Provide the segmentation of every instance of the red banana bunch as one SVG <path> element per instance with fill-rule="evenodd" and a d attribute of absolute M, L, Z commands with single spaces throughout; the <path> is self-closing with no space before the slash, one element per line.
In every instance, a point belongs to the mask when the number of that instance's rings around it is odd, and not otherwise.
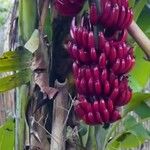
<path fill-rule="evenodd" d="M 76 115 L 86 123 L 90 125 L 113 123 L 121 118 L 118 108 L 127 104 L 131 99 L 132 95 L 132 91 L 128 84 L 128 73 L 133 67 L 135 63 L 135 60 L 133 52 L 133 47 L 126 43 L 127 37 L 127 29 L 131 23 L 133 18 L 133 13 L 132 9 L 128 6 L 128 0 L 101 0 L 99 5 L 93 2 L 90 5 L 90 9 L 89 14 L 84 14 L 81 20 L 79 25 L 75 25 L 75 19 L 73 19 L 70 31 L 71 39 L 68 43 L 68 52 L 74 61 L 72 66 L 76 89 L 77 91 L 77 99 L 74 106 Z M 84 4 L 85 0 L 55 0 L 55 6 L 61 15 L 68 16 L 76 16 L 82 8 Z"/>
<path fill-rule="evenodd" d="M 129 28 L 127 27 L 131 24 L 133 17 L 133 12 L 131 8 L 130 8 L 128 4 L 128 0 L 101 0 L 99 5 L 97 8 L 96 3 L 92 3 L 90 7 L 90 20 L 93 25 L 101 24 L 102 25 L 105 27 L 111 27 L 115 29 L 120 29 Z M 85 0 L 55 0 L 54 2 L 56 8 L 61 15 L 68 16 L 75 16 L 80 12 L 83 7 Z"/>
<path fill-rule="evenodd" d="M 64 16 L 74 16 L 78 14 L 81 10 L 84 4 L 84 1 L 86 0 L 55 0 L 54 3 L 55 1 L 55 6 L 59 13 Z"/>
<path fill-rule="evenodd" d="M 88 15 L 87 17 L 83 17 L 80 25 L 75 25 L 75 20 L 72 21 L 72 25 L 70 31 L 72 39 L 68 43 L 68 52 L 74 61 L 72 66 L 75 83 L 77 91 L 77 99 L 75 105 L 75 111 L 78 117 L 83 120 L 88 124 L 92 125 L 110 123 L 116 121 L 121 118 L 121 116 L 118 110 L 118 107 L 126 105 L 130 100 L 132 96 L 132 91 L 128 84 L 128 80 L 127 73 L 134 67 L 135 59 L 133 53 L 133 49 L 130 45 L 126 44 L 127 34 L 127 30 L 115 31 L 110 31 L 110 29 L 106 29 L 102 32 L 101 30 L 97 35 L 95 35 Z"/>
<path fill-rule="evenodd" d="M 92 125 L 108 123 L 114 122 L 121 118 L 119 111 L 114 108 L 113 101 L 110 99 L 109 98 L 106 102 L 103 98 L 99 99 L 95 99 L 93 102 L 89 103 L 87 99 L 83 96 L 79 96 L 79 100 L 76 101 L 75 107 L 75 111 L 80 118 L 84 120 L 86 124 Z"/>
<path fill-rule="evenodd" d="M 121 29 L 128 28 L 132 21 L 133 17 L 133 13 L 132 9 L 128 6 L 128 0 L 101 0 L 100 6 L 100 10 L 97 8 L 95 3 L 92 3 L 90 9 L 90 20 L 93 25 L 100 24 L 101 24 L 106 27 L 111 27 L 115 29 Z"/>

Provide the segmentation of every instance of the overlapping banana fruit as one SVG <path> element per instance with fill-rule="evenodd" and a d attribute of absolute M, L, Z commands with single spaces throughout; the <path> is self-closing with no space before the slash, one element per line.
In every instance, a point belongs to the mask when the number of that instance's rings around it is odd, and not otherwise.
<path fill-rule="evenodd" d="M 133 53 L 133 47 L 126 43 L 127 37 L 127 29 L 132 21 L 133 15 L 132 9 L 128 5 L 128 0 L 101 0 L 101 4 L 99 4 L 101 8 L 101 12 L 97 12 L 99 11 L 95 2 L 91 4 L 89 14 L 84 14 L 79 24 L 76 24 L 75 18 L 73 19 L 70 31 L 71 39 L 68 44 L 68 52 L 74 61 L 72 66 L 73 72 L 77 93 L 77 99 L 74 106 L 76 115 L 86 123 L 90 125 L 104 124 L 109 123 L 115 122 L 121 118 L 119 111 L 119 107 L 126 105 L 131 99 L 132 95 L 132 91 L 128 84 L 128 73 L 133 67 L 135 63 L 135 59 Z M 71 3 L 71 1 L 64 0 L 62 5 L 69 4 L 66 1 Z M 79 3 L 79 1 L 72 0 L 75 4 Z M 79 12 L 79 10 L 75 12 Z M 80 8 L 81 10 L 81 3 Z"/>
<path fill-rule="evenodd" d="M 131 24 L 133 17 L 133 12 L 131 8 L 129 8 L 128 4 L 128 0 L 101 0 L 101 3 L 99 4 L 102 12 L 101 14 L 97 11 L 96 4 L 94 3 L 91 4 L 90 11 L 90 19 L 91 23 L 95 25 L 97 24 L 101 24 L 106 27 L 110 27 L 114 28 L 118 30 L 118 29 L 122 29 L 126 28 Z"/>

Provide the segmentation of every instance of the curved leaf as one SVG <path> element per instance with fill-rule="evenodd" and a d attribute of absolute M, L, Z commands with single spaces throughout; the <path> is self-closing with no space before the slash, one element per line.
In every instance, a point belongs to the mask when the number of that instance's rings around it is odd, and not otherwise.
<path fill-rule="evenodd" d="M 146 131 L 148 130 L 144 128 L 142 124 L 138 123 L 136 123 L 136 124 L 127 128 L 118 135 L 107 145 L 107 149 L 109 150 L 118 149 L 125 149 L 138 147 L 139 145 L 144 143 L 146 141 L 144 140 L 149 140 L 150 138 L 149 131 Z"/>
<path fill-rule="evenodd" d="M 104 148 L 104 143 L 106 136 L 108 130 L 105 129 L 101 126 L 95 126 L 95 134 L 96 142 L 98 150 L 102 150 L 103 146 Z"/>
<path fill-rule="evenodd" d="M 135 4 L 135 0 L 129 0 L 129 6 L 133 8 L 134 8 Z"/>
<path fill-rule="evenodd" d="M 134 117 L 130 115 L 129 115 L 123 120 L 123 124 L 126 130 L 127 130 L 132 127 L 136 124 L 137 124 L 137 122 L 135 118 L 136 117 Z"/>
<path fill-rule="evenodd" d="M 14 148 L 14 131 L 15 123 L 13 119 L 10 119 L 1 126 L 0 127 L 0 150 L 7 150 L 5 149 L 9 150 L 13 150 Z"/>
<path fill-rule="evenodd" d="M 16 73 L 12 75 L 10 75 L 6 77 L 0 78 L 0 93 L 3 92 L 10 90 L 14 88 L 22 85 L 25 84 L 30 81 L 31 77 L 31 70 L 29 69 L 24 69 L 26 70 L 22 70 L 17 73 Z"/>
<path fill-rule="evenodd" d="M 139 88 L 140 91 L 140 89 L 145 87 L 150 77 L 150 62 L 146 61 L 144 58 L 145 55 L 144 54 L 140 48 L 141 47 L 136 47 L 135 55 L 136 61 L 135 67 L 134 68 L 130 75 L 131 75 L 131 79 L 130 77 L 131 82 L 135 82 L 134 83 L 136 82 L 136 86 L 138 86 L 135 88 Z M 134 81 L 131 80 L 134 79 Z"/>
<path fill-rule="evenodd" d="M 131 85 L 133 85 L 135 92 L 139 92 L 140 90 L 140 88 L 144 88 L 146 86 L 148 79 L 149 81 L 150 75 L 150 62 L 149 62 L 144 59 L 145 55 L 139 46 L 136 46 L 135 48 L 135 52 L 136 62 L 135 66 L 132 72 L 131 73 L 131 80 L 130 78 L 131 82 L 132 80 Z M 149 7 L 145 7 L 142 12 L 139 18 L 138 17 L 138 21 L 137 23 L 144 32 L 145 33 L 148 35 L 150 35 L 150 26 L 149 19 L 150 9 L 147 8 Z M 144 0 L 140 0 L 139 3 L 140 3 Z M 136 82 L 136 86 L 135 84 Z"/>
<path fill-rule="evenodd" d="M 24 46 L 24 47 L 30 51 L 32 53 L 34 53 L 39 47 L 39 31 L 36 29 L 35 29 L 30 38 L 26 43 Z"/>
<path fill-rule="evenodd" d="M 124 116 L 129 112 L 135 109 L 140 105 L 141 105 L 141 103 L 145 101 L 150 100 L 150 93 L 134 93 L 134 94 L 130 102 L 127 106 L 126 105 L 123 112 L 123 116 Z"/>
<path fill-rule="evenodd" d="M 150 106 L 144 102 L 143 102 L 136 108 L 135 108 L 134 112 L 138 114 L 138 116 L 142 119 L 148 119 L 150 116 Z"/>
<path fill-rule="evenodd" d="M 89 133 L 86 145 L 86 150 L 91 150 L 92 149 L 93 150 L 97 150 L 97 146 L 95 136 L 95 128 L 93 126 L 89 126 Z"/>
<path fill-rule="evenodd" d="M 3 54 L 0 58 L 0 72 L 6 72 L 20 70 L 26 68 L 30 66 L 31 58 L 32 56 L 30 52 L 26 50 L 17 50 L 15 51 L 9 51 Z"/>
<path fill-rule="evenodd" d="M 134 19 L 137 20 L 142 11 L 144 7 L 147 3 L 147 0 L 139 0 L 135 6 L 134 11 Z"/>

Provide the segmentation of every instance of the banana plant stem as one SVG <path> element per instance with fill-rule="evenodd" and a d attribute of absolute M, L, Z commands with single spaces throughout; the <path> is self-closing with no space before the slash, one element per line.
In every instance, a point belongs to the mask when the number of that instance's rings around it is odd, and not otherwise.
<path fill-rule="evenodd" d="M 137 22 L 133 21 L 132 22 L 129 28 L 128 29 L 129 34 L 131 35 L 141 48 L 144 52 L 146 55 L 148 60 L 150 60 L 150 41 L 149 39 L 140 28 L 136 23 Z"/>

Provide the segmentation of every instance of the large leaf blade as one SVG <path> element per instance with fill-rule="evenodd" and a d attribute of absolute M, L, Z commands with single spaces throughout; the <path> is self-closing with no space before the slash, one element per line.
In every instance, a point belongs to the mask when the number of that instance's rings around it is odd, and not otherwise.
<path fill-rule="evenodd" d="M 3 92 L 7 91 L 22 85 L 25 84 L 30 81 L 31 77 L 31 70 L 29 69 L 24 69 L 26 70 L 22 70 L 17 73 L 16 73 L 12 75 L 7 76 L 2 78 L 0 78 L 0 93 Z"/>
<path fill-rule="evenodd" d="M 34 53 L 39 47 L 39 41 L 40 43 L 39 35 L 39 31 L 36 29 L 35 29 L 30 38 L 25 44 L 24 47 L 30 51 L 32 53 Z"/>
<path fill-rule="evenodd" d="M 32 56 L 30 52 L 26 50 L 17 50 L 15 51 L 9 51 L 3 54 L 0 58 L 0 72 L 6 72 L 19 70 L 29 67 L 31 63 L 31 58 Z"/>
<path fill-rule="evenodd" d="M 140 47 L 137 46 L 136 49 L 135 53 L 136 63 L 134 68 L 130 74 L 131 76 L 131 83 L 133 78 L 137 84 L 140 88 L 138 89 L 143 88 L 144 88 L 148 81 L 150 77 L 150 63 L 144 59 L 144 55 L 145 55 L 142 51 Z"/>
<path fill-rule="evenodd" d="M 129 76 L 129 84 L 134 93 L 139 92 L 140 92 L 144 89 L 143 88 L 138 81 L 137 78 L 135 79 L 136 78 L 132 75 L 133 76 Z"/>
<path fill-rule="evenodd" d="M 135 0 L 129 0 L 129 6 L 131 6 L 133 8 L 135 5 Z"/>
<path fill-rule="evenodd" d="M 134 117 L 130 115 L 129 115 L 123 120 L 123 124 L 126 130 L 127 130 L 132 127 L 136 124 L 137 124 L 137 122 L 135 118 L 136 117 Z"/>
<path fill-rule="evenodd" d="M 126 149 L 135 148 L 139 146 L 139 145 L 143 143 L 144 142 L 142 142 L 137 138 L 139 137 L 129 132 L 125 132 L 124 134 L 120 136 L 117 140 L 113 141 L 112 143 L 107 146 L 107 150 L 119 150 Z"/>
<path fill-rule="evenodd" d="M 1 126 L 0 127 L 0 149 L 3 150 L 10 150 L 14 149 L 14 126 L 15 128 L 14 120 L 12 119 L 8 119 L 10 120 L 6 120 L 8 121 L 6 122 Z"/>
<path fill-rule="evenodd" d="M 135 108 L 134 112 L 138 114 L 138 116 L 142 119 L 146 119 L 150 118 L 150 106 L 147 106 L 149 105 L 144 102 L 143 102 L 136 108 Z"/>
<path fill-rule="evenodd" d="M 95 135 L 97 147 L 98 150 L 102 149 L 104 146 L 105 139 L 107 134 L 108 130 L 103 128 L 102 126 L 95 126 Z"/>
<path fill-rule="evenodd" d="M 137 20 L 142 11 L 144 7 L 147 3 L 147 0 L 141 0 L 139 1 L 138 1 L 134 8 L 134 19 Z"/>
<path fill-rule="evenodd" d="M 86 145 L 86 150 L 91 150 L 92 149 L 93 150 L 97 150 L 97 146 L 95 136 L 95 128 L 93 126 L 89 126 L 89 133 Z"/>
<path fill-rule="evenodd" d="M 130 102 L 127 106 L 126 105 L 123 112 L 123 116 L 124 116 L 128 113 L 132 111 L 138 107 L 141 103 L 145 101 L 150 100 L 150 93 L 142 93 L 138 92 L 140 93 L 134 93 L 134 94 Z"/>
<path fill-rule="evenodd" d="M 136 46 L 135 49 L 135 54 L 136 62 L 135 66 L 130 75 L 131 75 L 131 79 L 130 79 L 132 82 L 131 83 L 133 86 L 135 91 L 137 92 L 137 90 L 140 91 L 140 89 L 141 88 L 143 89 L 146 85 L 150 77 L 150 63 L 144 59 L 145 55 L 142 50 L 139 46 Z M 149 19 L 150 9 L 147 8 L 149 7 L 145 7 L 139 17 L 137 23 L 139 26 L 143 31 L 145 33 L 148 35 L 150 35 L 150 26 Z M 142 1 L 143 0 L 138 1 L 141 3 Z M 136 87 L 140 87 L 139 89 Z M 136 82 L 136 85 L 134 85 L 135 84 Z M 138 9 L 137 11 L 139 11 Z M 133 84 L 132 83 L 133 81 Z"/>
<path fill-rule="evenodd" d="M 150 138 L 149 131 L 146 130 L 148 129 L 145 129 L 141 123 L 136 123 L 136 124 L 125 130 L 120 133 L 119 134 L 116 138 L 115 136 L 114 139 L 107 145 L 107 149 L 109 150 L 113 150 L 116 149 L 116 150 L 120 149 L 124 149 L 133 148 L 137 147 L 145 142 L 145 140 L 149 140 Z"/>

